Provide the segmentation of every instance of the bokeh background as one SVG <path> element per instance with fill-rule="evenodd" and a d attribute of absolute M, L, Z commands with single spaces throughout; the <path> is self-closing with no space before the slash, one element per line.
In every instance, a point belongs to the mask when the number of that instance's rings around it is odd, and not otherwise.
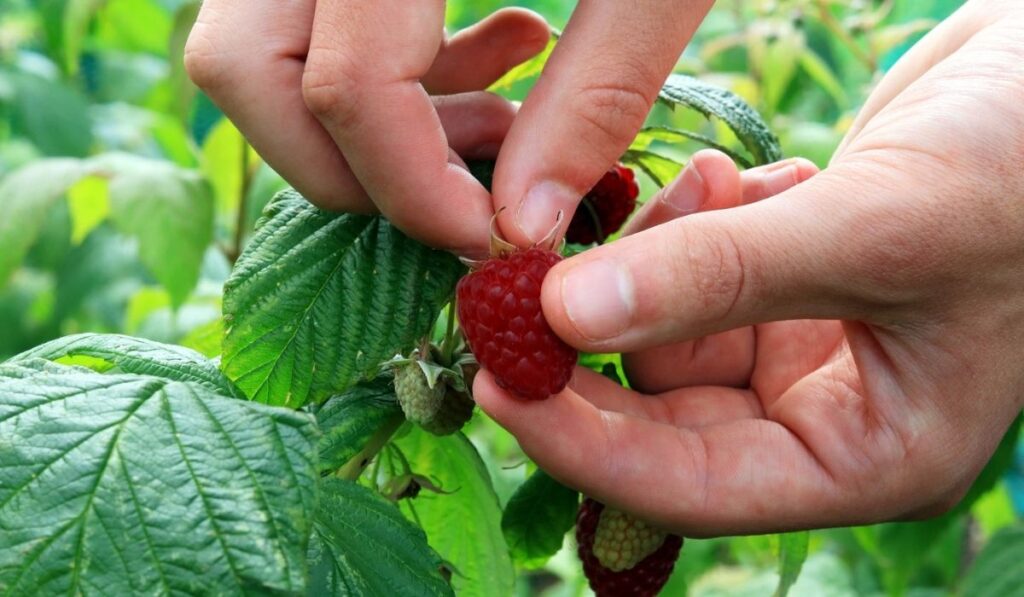
<path fill-rule="evenodd" d="M 254 154 L 214 105 L 191 85 L 182 69 L 182 48 L 198 9 L 198 0 L 0 0 L 0 359 L 58 336 L 85 331 L 125 333 L 190 346 L 211 356 L 219 354 L 221 286 L 265 203 L 286 184 Z M 720 0 L 679 62 L 678 69 L 732 89 L 757 108 L 780 137 L 786 156 L 804 155 L 824 167 L 872 85 L 910 45 L 961 4 L 959 0 Z M 990 577 L 1008 566 L 1024 567 L 1021 514 L 1024 510 L 1024 455 L 1011 437 L 979 487 L 988 490 L 963 508 L 931 521 L 813 532 L 808 561 L 792 595 L 913 595 L 980 594 L 995 589 Z M 666 595 L 767 595 L 776 587 L 777 539 L 770 537 L 747 537 L 688 542 Z M 499 498 L 505 501 L 525 475 L 524 459 L 513 439 L 482 417 L 475 418 L 471 435 L 490 469 Z M 519 593 L 558 596 L 587 593 L 569 540 L 559 556 L 539 567 L 520 566 Z M 447 11 L 450 30 L 462 28 L 509 3 L 534 9 L 559 28 L 565 25 L 574 5 L 570 1 L 538 0 L 510 3 L 487 0 L 451 0 Z M 705 132 L 726 144 L 736 144 L 727 128 L 681 111 L 656 108 L 651 121 Z M 85 158 L 100 166 L 65 190 L 50 187 L 74 161 Z M 985 548 L 1008 541 L 1018 557 L 992 561 Z M 104 164 L 135 181 L 112 189 Z M 526 96 L 528 81 L 499 91 L 517 100 Z M 698 147 L 661 147 L 683 162 Z"/>

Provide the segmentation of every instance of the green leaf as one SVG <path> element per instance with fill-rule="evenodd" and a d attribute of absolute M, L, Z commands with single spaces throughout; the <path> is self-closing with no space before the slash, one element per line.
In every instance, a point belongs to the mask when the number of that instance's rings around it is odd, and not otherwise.
<path fill-rule="evenodd" d="M 227 328 L 224 344 L 223 370 L 252 400 L 297 408 L 309 402 L 320 402 L 374 374 L 382 362 L 413 347 L 428 332 L 439 311 L 450 296 L 464 268 L 451 254 L 431 249 L 413 241 L 380 217 L 330 213 L 316 208 L 293 191 L 285 191 L 269 205 L 257 231 L 239 259 L 225 287 L 224 310 Z"/>
<path fill-rule="evenodd" d="M 683 169 L 683 165 L 672 159 L 652 151 L 646 150 L 631 150 L 626 151 L 620 161 L 625 164 L 638 167 L 660 187 L 664 187 L 677 177 Z"/>
<path fill-rule="evenodd" d="M 323 434 L 319 443 L 319 464 L 321 472 L 337 470 L 354 458 L 378 432 L 396 421 L 400 422 L 404 419 L 395 397 L 393 385 L 390 379 L 382 378 L 377 380 L 357 385 L 338 396 L 330 398 L 316 413 L 318 424 Z"/>
<path fill-rule="evenodd" d="M 63 67 L 66 73 L 77 74 L 84 39 L 88 31 L 89 24 L 97 10 L 104 4 L 106 0 L 67 0 L 63 16 L 63 33 L 62 38 L 63 44 Z"/>
<path fill-rule="evenodd" d="M 447 494 L 421 493 L 414 500 L 401 500 L 403 510 L 412 518 L 411 508 L 429 537 L 430 545 L 456 570 L 452 580 L 456 593 L 461 597 L 510 595 L 514 585 L 514 570 L 501 527 L 501 510 L 485 465 L 474 447 L 462 433 L 441 437 L 435 437 L 415 427 L 409 434 L 395 442 L 409 461 L 413 472 L 431 478 Z"/>
<path fill-rule="evenodd" d="M 67 196 L 72 225 L 71 238 L 72 243 L 79 244 L 100 224 L 108 217 L 110 210 L 107 179 L 99 176 L 86 176 L 68 189 Z"/>
<path fill-rule="evenodd" d="M 0 365 L 0 511 L 3 545 L 0 551 L 0 587 L 14 595 L 99 594 L 235 594 L 303 591 L 306 583 L 304 563 L 315 498 L 315 425 L 307 415 L 219 395 L 203 385 L 136 375 L 106 375 L 38 360 Z"/>
<path fill-rule="evenodd" d="M 779 583 L 775 593 L 775 597 L 785 597 L 799 576 L 808 554 L 809 531 L 779 534 Z"/>
<path fill-rule="evenodd" d="M 531 568 L 541 566 L 562 547 L 565 534 L 574 526 L 579 502 L 578 492 L 564 486 L 539 468 L 518 488 L 507 504 L 502 517 L 502 529 L 512 557 L 518 563 Z"/>
<path fill-rule="evenodd" d="M 180 342 L 181 346 L 192 349 L 209 358 L 213 358 L 219 356 L 221 352 L 222 339 L 224 334 L 224 326 L 222 318 L 218 318 L 210 322 L 199 326 L 190 331 Z"/>
<path fill-rule="evenodd" d="M 68 159 L 46 159 L 37 161 L 11 173 L 0 181 L 0 200 L 3 206 L 3 216 L 0 220 L 0 265 L 0 286 L 6 283 L 39 235 L 52 207 L 66 192 L 69 187 L 86 173 L 80 160 Z"/>
<path fill-rule="evenodd" d="M 10 111 L 10 122 L 13 131 L 27 138 L 43 153 L 50 156 L 84 157 L 89 153 L 93 140 L 88 102 L 77 92 L 57 82 L 34 75 L 19 73 L 9 73 L 8 80 L 14 90 Z"/>
<path fill-rule="evenodd" d="M 119 154 L 109 154 L 91 160 L 95 169 L 110 173 L 109 197 L 112 220 L 119 230 L 138 239 L 140 258 L 145 266 L 168 291 L 175 307 L 182 305 L 198 281 L 203 256 L 213 237 L 213 199 L 209 186 L 196 172 L 179 168 L 168 163 Z"/>
<path fill-rule="evenodd" d="M 725 122 L 752 155 L 757 166 L 780 160 L 783 156 L 778 140 L 758 113 L 741 98 L 731 91 L 686 75 L 674 74 L 668 78 L 659 95 L 659 99 L 670 106 L 682 105 L 696 110 L 707 117 L 715 117 Z"/>
<path fill-rule="evenodd" d="M 797 73 L 798 61 L 801 53 L 803 53 L 805 41 L 803 32 L 795 30 L 791 27 L 787 27 L 772 41 L 765 40 L 764 52 L 760 60 L 756 61 L 755 67 L 762 75 L 763 102 L 769 114 L 775 114 L 778 109 L 784 95 Z"/>
<path fill-rule="evenodd" d="M 1024 568 L 1021 564 L 1021 556 L 1024 552 L 1024 521 L 1012 527 L 1005 528 L 994 536 L 979 554 L 967 574 L 960 594 L 972 597 L 1017 597 L 1024 596 Z"/>
<path fill-rule="evenodd" d="M 228 396 L 239 397 L 237 391 L 223 375 L 214 363 L 198 353 L 186 348 L 123 335 L 107 334 L 79 334 L 53 340 L 10 359 L 14 363 L 40 359 L 59 362 L 68 357 L 89 357 L 108 363 L 122 373 L 146 375 L 174 381 L 190 382 Z"/>
<path fill-rule="evenodd" d="M 829 95 L 840 109 L 844 109 L 848 103 L 848 98 L 842 84 L 832 69 L 819 55 L 809 48 L 805 48 L 799 57 L 799 64 L 803 71 Z"/>
<path fill-rule="evenodd" d="M 868 40 L 874 56 L 881 56 L 915 36 L 931 30 L 936 24 L 936 20 L 925 18 L 886 26 L 871 32 Z"/>
<path fill-rule="evenodd" d="M 229 119 L 223 118 L 210 132 L 203 142 L 202 153 L 202 170 L 213 188 L 218 212 L 227 216 L 233 216 L 239 204 L 245 174 L 242 170 L 243 151 L 248 153 L 249 164 L 256 164 L 258 159 L 242 135 Z"/>
<path fill-rule="evenodd" d="M 99 44 L 125 51 L 153 54 L 159 56 L 167 56 L 169 49 L 168 44 L 172 31 L 173 24 L 171 15 L 158 0 L 118 0 L 114 2 L 106 2 L 105 6 L 97 19 L 97 26 L 95 36 Z"/>
<path fill-rule="evenodd" d="M 309 551 L 310 582 L 307 594 L 313 596 L 338 595 L 381 595 L 394 596 L 453 595 L 452 590 L 440 574 L 441 560 L 428 545 L 423 531 L 407 521 L 396 507 L 373 492 L 354 483 L 335 479 L 324 479 L 320 487 L 320 501 Z"/>
<path fill-rule="evenodd" d="M 679 144 L 689 141 L 695 141 L 709 147 L 720 151 L 728 155 L 743 168 L 751 168 L 752 164 L 747 158 L 707 136 L 693 132 L 665 126 L 649 126 L 640 130 L 630 147 L 631 150 L 646 150 L 655 140 L 675 144 Z"/>

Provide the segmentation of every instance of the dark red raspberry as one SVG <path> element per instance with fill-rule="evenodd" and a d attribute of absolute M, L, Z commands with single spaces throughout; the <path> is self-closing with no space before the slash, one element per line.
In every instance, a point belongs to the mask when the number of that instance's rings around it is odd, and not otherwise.
<path fill-rule="evenodd" d="M 457 301 L 459 321 L 471 350 L 482 367 L 493 374 L 497 384 L 520 398 L 539 400 L 561 391 L 569 383 L 577 358 L 577 352 L 554 334 L 543 316 L 540 301 L 541 284 L 548 270 L 562 258 L 556 253 L 538 247 L 488 259 L 478 270 L 464 277 L 457 286 Z"/>
<path fill-rule="evenodd" d="M 621 227 L 635 208 L 639 189 L 633 170 L 625 166 L 615 165 L 602 178 L 584 197 L 573 217 L 566 233 L 566 240 L 571 243 L 588 244 L 598 241 L 602 241 Z"/>
<path fill-rule="evenodd" d="M 669 579 L 682 546 L 682 538 L 660 531 L 625 513 L 611 509 L 592 499 L 586 498 L 578 511 L 576 531 L 578 554 L 591 587 L 597 597 L 655 597 Z"/>

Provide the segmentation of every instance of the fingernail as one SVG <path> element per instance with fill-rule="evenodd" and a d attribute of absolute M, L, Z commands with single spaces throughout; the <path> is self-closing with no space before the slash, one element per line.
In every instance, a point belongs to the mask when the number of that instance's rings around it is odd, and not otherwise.
<path fill-rule="evenodd" d="M 635 304 L 632 279 L 628 271 L 605 259 L 596 259 L 570 269 L 562 281 L 562 299 L 567 315 L 579 334 L 591 340 L 605 340 L 621 335 L 630 326 Z"/>
<path fill-rule="evenodd" d="M 772 196 L 782 192 L 795 185 L 797 181 L 798 164 L 794 163 L 782 168 L 766 173 L 763 180 L 763 188 L 767 196 Z"/>
<path fill-rule="evenodd" d="M 535 186 L 527 192 L 520 206 L 516 216 L 516 225 L 525 236 L 533 242 L 538 242 L 544 239 L 556 224 L 558 211 L 569 213 L 575 206 L 579 199 L 577 193 L 565 186 L 547 180 Z"/>
<path fill-rule="evenodd" d="M 680 176 L 664 191 L 663 202 L 683 215 L 698 211 L 706 195 L 706 186 L 698 170 L 691 161 Z"/>

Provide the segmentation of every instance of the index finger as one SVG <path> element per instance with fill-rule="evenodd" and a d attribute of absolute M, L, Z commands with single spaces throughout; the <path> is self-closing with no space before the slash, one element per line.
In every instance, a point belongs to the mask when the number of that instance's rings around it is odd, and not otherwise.
<path fill-rule="evenodd" d="M 344 153 L 353 172 L 381 212 L 397 226 L 427 244 L 466 253 L 487 246 L 488 221 L 493 212 L 489 194 L 459 165 L 460 161 L 450 149 L 438 116 L 420 80 L 429 70 L 443 41 L 444 1 L 438 0 L 411 3 L 398 0 L 381 0 L 370 3 L 359 0 L 319 0 L 317 6 L 303 86 L 306 103 Z M 436 217 L 441 208 L 445 217 Z"/>
<path fill-rule="evenodd" d="M 644 121 L 664 81 L 674 67 L 686 43 L 714 0 L 621 2 L 601 0 L 581 0 L 535 87 L 526 99 L 499 156 L 494 177 L 495 204 L 502 229 L 508 240 L 522 247 L 541 240 L 554 225 L 559 211 L 571 216 L 581 198 L 625 150 Z M 571 217 L 565 217 L 562 226 L 567 226 Z"/>

